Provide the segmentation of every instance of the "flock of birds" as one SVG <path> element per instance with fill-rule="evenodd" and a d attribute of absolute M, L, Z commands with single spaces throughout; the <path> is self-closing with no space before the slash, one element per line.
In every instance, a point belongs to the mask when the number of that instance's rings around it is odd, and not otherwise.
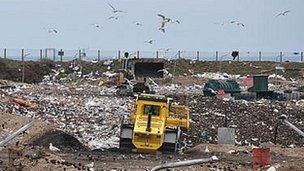
<path fill-rule="evenodd" d="M 163 33 L 166 33 L 167 26 L 170 24 L 179 24 L 181 23 L 180 20 L 170 18 L 160 13 L 156 15 L 161 19 L 160 24 L 160 25 L 158 28 L 159 31 Z M 112 15 L 107 19 L 111 20 L 118 20 L 121 16 L 122 14 L 127 13 L 127 12 L 114 7 L 111 3 L 108 4 L 112 12 Z M 227 25 L 235 25 L 242 28 L 245 28 L 245 24 L 240 21 L 236 20 L 230 20 L 232 21 L 224 22 L 214 22 L 214 24 L 217 24 L 222 26 Z M 53 34 L 59 34 L 59 30 L 54 28 L 49 28 L 48 31 L 48 33 Z M 289 13 L 291 12 L 291 10 L 287 10 L 277 14 L 276 17 L 285 16 Z M 97 23 L 92 24 L 93 27 L 99 30 L 102 30 L 103 28 L 104 27 Z M 144 41 L 144 43 L 152 45 L 156 40 L 152 39 L 151 39 Z M 133 24 L 135 24 L 137 26 L 143 26 L 143 24 L 142 23 L 138 21 L 134 21 Z"/>

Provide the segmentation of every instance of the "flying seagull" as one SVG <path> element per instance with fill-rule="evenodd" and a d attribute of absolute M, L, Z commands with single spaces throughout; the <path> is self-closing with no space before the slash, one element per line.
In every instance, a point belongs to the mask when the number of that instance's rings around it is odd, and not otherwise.
<path fill-rule="evenodd" d="M 48 29 L 49 34 L 50 33 L 54 33 L 55 34 L 59 33 L 59 31 L 57 29 L 52 28 Z"/>
<path fill-rule="evenodd" d="M 276 17 L 288 15 L 286 14 L 292 11 L 291 10 L 287 10 L 285 11 L 280 13 L 276 15 Z"/>
<path fill-rule="evenodd" d="M 107 19 L 113 19 L 118 20 L 119 19 L 119 15 L 115 15 L 117 16 L 111 16 Z"/>
<path fill-rule="evenodd" d="M 137 26 L 143 26 L 141 25 L 143 24 L 138 21 L 134 21 L 136 22 L 132 22 Z"/>
<path fill-rule="evenodd" d="M 96 23 L 95 24 L 91 24 L 98 29 L 102 29 L 103 27 L 100 25 Z"/>
<path fill-rule="evenodd" d="M 238 21 L 234 20 L 233 20 L 228 23 L 233 24 L 237 24 L 235 25 L 244 27 L 246 26 L 242 23 Z M 222 26 L 224 24 L 223 22 Z"/>
<path fill-rule="evenodd" d="M 180 24 L 180 21 L 179 20 L 175 20 L 175 24 L 176 23 Z"/>
<path fill-rule="evenodd" d="M 166 17 L 165 16 L 161 14 L 157 14 L 158 16 L 162 18 L 163 22 L 170 22 L 172 20 L 170 18 Z"/>
<path fill-rule="evenodd" d="M 238 22 L 236 23 L 238 27 L 239 26 L 245 27 L 246 26 L 242 23 Z"/>
<path fill-rule="evenodd" d="M 222 22 L 215 22 L 213 23 L 219 25 L 223 26 L 228 23 Z"/>
<path fill-rule="evenodd" d="M 163 22 L 162 20 L 161 25 L 159 29 L 161 31 L 164 33 L 165 33 L 165 26 L 166 22 L 164 20 Z"/>
<path fill-rule="evenodd" d="M 114 8 L 111 4 L 107 4 L 112 8 L 112 12 L 115 13 L 117 13 L 122 12 L 120 13 L 125 13 L 127 12 Z"/>
<path fill-rule="evenodd" d="M 162 27 L 158 29 L 164 33 L 165 33 L 165 28 Z"/>
<path fill-rule="evenodd" d="M 152 43 L 156 40 L 151 40 L 153 39 L 145 41 L 145 43 L 154 44 Z"/>

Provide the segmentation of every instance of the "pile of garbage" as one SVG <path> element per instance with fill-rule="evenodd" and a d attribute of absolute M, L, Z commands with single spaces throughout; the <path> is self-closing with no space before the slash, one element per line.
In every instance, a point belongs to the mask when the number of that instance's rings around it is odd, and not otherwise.
<path fill-rule="evenodd" d="M 226 100 L 215 98 L 209 98 L 198 95 L 194 96 L 179 96 L 181 95 L 175 97 L 179 102 L 188 105 L 191 110 L 191 116 L 190 131 L 184 135 L 187 139 L 188 146 L 192 146 L 204 142 L 217 143 L 217 129 L 224 126 L 227 122 L 228 127 L 235 128 L 236 132 L 236 144 L 241 145 L 257 145 L 261 143 L 274 143 L 275 130 L 277 123 L 277 117 L 283 114 L 288 115 L 288 120 L 300 129 L 304 131 L 304 120 L 303 116 L 304 110 L 304 100 L 295 101 L 281 102 L 262 99 L 258 101 L 247 101 L 243 100 L 239 101 Z M 278 132 L 277 143 L 287 147 L 304 146 L 303 140 L 294 132 L 289 128 L 283 125 L 279 125 Z"/>
<path fill-rule="evenodd" d="M 111 87 L 109 88 L 101 86 L 83 83 L 79 84 L 67 84 L 49 83 L 40 83 L 39 85 L 31 84 L 23 84 L 14 88 L 4 89 L 2 95 L 3 99 L 0 103 L 0 110 L 9 113 L 38 119 L 43 120 L 56 126 L 61 130 L 73 135 L 81 142 L 88 145 L 91 149 L 102 148 L 110 148 L 118 146 L 119 140 L 120 122 L 123 116 L 129 115 L 130 111 L 131 99 L 127 97 L 114 97 L 115 88 Z"/>

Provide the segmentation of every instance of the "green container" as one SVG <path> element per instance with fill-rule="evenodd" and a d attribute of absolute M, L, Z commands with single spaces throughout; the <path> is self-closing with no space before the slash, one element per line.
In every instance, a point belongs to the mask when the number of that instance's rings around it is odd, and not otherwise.
<path fill-rule="evenodd" d="M 241 92 L 241 90 L 239 84 L 234 80 L 209 80 L 204 86 L 203 91 L 205 96 L 213 96 L 217 94 L 219 90 L 224 90 L 226 94 L 227 93 L 231 93 L 232 94 Z"/>
<path fill-rule="evenodd" d="M 248 89 L 248 91 L 255 92 L 267 92 L 268 90 L 268 76 L 266 75 L 254 75 L 253 77 L 252 75 L 253 81 L 253 85 L 252 87 Z"/>

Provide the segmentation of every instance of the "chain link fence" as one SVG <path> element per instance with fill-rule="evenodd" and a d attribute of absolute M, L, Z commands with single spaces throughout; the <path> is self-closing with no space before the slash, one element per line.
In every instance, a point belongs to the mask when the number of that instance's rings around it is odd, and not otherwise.
<path fill-rule="evenodd" d="M 263 61 L 286 62 L 284 61 L 293 62 L 304 62 L 303 52 L 239 52 L 237 57 L 233 58 L 231 54 L 233 52 L 221 52 L 217 51 L 215 52 L 193 51 L 176 51 L 167 49 L 156 51 L 115 51 L 93 50 L 81 49 L 77 50 L 61 49 L 48 48 L 44 49 L 10 49 L 2 48 L 0 54 L 0 58 L 4 58 L 8 59 L 24 61 L 38 61 L 43 59 L 47 59 L 55 61 L 71 61 L 77 59 L 88 61 L 98 61 L 103 60 L 118 59 L 123 57 L 125 52 L 128 52 L 131 58 L 135 57 L 140 58 L 162 58 L 170 60 L 175 59 L 186 59 L 204 61 L 225 61 L 229 60 L 246 61 Z"/>

